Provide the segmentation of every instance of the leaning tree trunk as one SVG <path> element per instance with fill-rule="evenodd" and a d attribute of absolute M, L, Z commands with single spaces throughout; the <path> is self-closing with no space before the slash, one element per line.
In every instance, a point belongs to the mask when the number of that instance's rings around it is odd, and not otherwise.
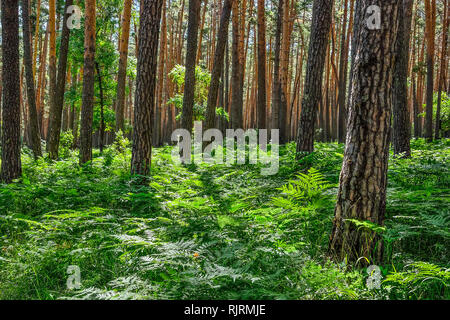
<path fill-rule="evenodd" d="M 187 36 L 186 58 L 185 71 L 185 83 L 182 116 L 182 128 L 186 129 L 190 132 L 192 131 L 193 123 L 194 104 L 195 86 L 195 69 L 196 65 L 197 43 L 199 23 L 199 17 L 201 0 L 189 0 L 189 14 Z"/>
<path fill-rule="evenodd" d="M 83 78 L 82 106 L 81 111 L 80 147 L 80 165 L 92 160 L 92 127 L 93 115 L 94 93 L 95 69 L 95 54 L 96 22 L 95 18 L 96 14 L 96 0 L 85 0 L 85 36 L 84 45 L 85 51 L 84 55 Z"/>
<path fill-rule="evenodd" d="M 163 0 L 141 0 L 141 13 L 139 31 L 138 58 L 136 84 L 134 114 L 133 145 L 132 150 L 131 173 L 144 176 L 149 175 L 151 166 L 152 138 L 152 130 L 153 116 L 155 101 L 156 78 L 157 70 L 157 57 L 162 7 Z"/>
<path fill-rule="evenodd" d="M 399 28 L 396 52 L 396 62 L 394 72 L 394 81 L 393 88 L 394 92 L 393 117 L 393 139 L 394 155 L 402 155 L 407 158 L 411 155 L 410 145 L 411 133 L 410 114 L 408 106 L 408 95 L 407 80 L 408 74 L 409 52 L 410 34 L 412 18 L 412 14 L 413 0 L 403 0 L 403 3 L 399 7 L 399 16 L 403 17 L 399 22 Z"/>
<path fill-rule="evenodd" d="M 21 176 L 20 139 L 20 87 L 19 46 L 19 25 L 18 0 L 1 0 L 1 7 L 2 35 L 2 43 L 7 45 L 2 45 L 2 85 L 3 89 L 2 98 L 2 136 L 1 134 L 2 157 L 0 177 L 1 181 L 8 183 Z"/>
<path fill-rule="evenodd" d="M 208 95 L 207 104 L 206 127 L 208 129 L 214 128 L 215 124 L 216 114 L 216 106 L 220 80 L 221 73 L 223 69 L 224 62 L 224 58 L 226 43 L 227 36 L 233 0 L 225 0 L 222 10 L 222 12 L 219 29 L 217 37 L 217 43 L 215 53 L 213 68 L 211 76 L 211 81 Z"/>
<path fill-rule="evenodd" d="M 302 109 L 298 131 L 297 144 L 297 149 L 298 155 L 303 152 L 312 152 L 314 148 L 314 137 L 316 117 L 322 93 L 322 80 L 326 54 L 332 18 L 333 4 L 333 0 L 314 0 L 313 13 L 307 67 L 304 90 L 304 96 L 302 102 Z"/>
<path fill-rule="evenodd" d="M 364 264 L 381 262 L 383 247 L 378 234 L 374 231 L 375 227 L 383 225 L 385 216 L 387 175 L 390 138 L 390 125 L 393 95 L 392 84 L 399 17 L 398 14 L 399 0 L 359 0 L 360 7 L 356 13 L 359 17 L 355 27 L 356 57 L 354 63 L 352 92 L 348 118 L 348 129 L 345 153 L 341 174 L 333 228 L 330 244 L 330 254 L 335 261 L 353 263 L 359 261 Z M 368 29 L 367 19 L 370 15 L 368 8 L 374 4 L 381 9 L 381 29 Z M 357 226 L 358 222 L 348 219 L 366 222 L 366 226 Z"/>
<path fill-rule="evenodd" d="M 22 20 L 23 36 L 24 58 L 26 77 L 27 97 L 29 113 L 30 137 L 33 152 L 35 159 L 42 156 L 40 135 L 37 112 L 36 109 L 36 99 L 32 57 L 33 57 L 31 45 L 31 36 L 30 25 L 28 0 L 22 0 Z"/>
<path fill-rule="evenodd" d="M 74 0 L 66 0 L 63 22 L 60 44 L 60 52 L 59 57 L 55 92 L 50 92 L 50 95 L 54 95 L 54 103 L 50 105 L 49 120 L 48 145 L 48 150 L 50 159 L 57 160 L 58 155 L 61 127 L 61 123 L 64 101 L 64 96 L 66 80 L 67 64 L 70 30 L 67 24 L 68 18 L 72 15 L 66 11 L 72 4 Z"/>

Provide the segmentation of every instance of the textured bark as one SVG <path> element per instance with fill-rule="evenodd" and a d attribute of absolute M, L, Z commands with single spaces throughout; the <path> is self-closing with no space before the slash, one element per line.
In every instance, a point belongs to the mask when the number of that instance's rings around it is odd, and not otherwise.
<path fill-rule="evenodd" d="M 35 85 L 33 71 L 33 64 L 32 57 L 33 55 L 31 45 L 31 40 L 30 21 L 28 13 L 29 9 L 28 4 L 28 0 L 21 0 L 22 10 L 23 43 L 24 49 L 24 60 L 26 76 L 27 99 L 28 103 L 29 129 L 29 136 L 33 152 L 35 159 L 42 156 L 40 135 L 37 112 L 36 109 L 36 102 Z"/>
<path fill-rule="evenodd" d="M 257 57 L 258 65 L 258 79 L 257 112 L 257 128 L 262 129 L 266 128 L 266 86 L 266 42 L 265 35 L 266 31 L 265 22 L 265 0 L 258 0 L 258 6 L 257 10 L 258 18 L 258 59 Z"/>
<path fill-rule="evenodd" d="M 322 89 L 322 82 L 325 59 L 332 18 L 333 1 L 329 0 L 315 0 L 313 7 L 313 14 L 309 49 L 304 91 L 304 96 L 302 102 L 302 109 L 298 132 L 297 143 L 297 152 L 312 152 L 314 148 L 315 121 L 321 97 Z"/>
<path fill-rule="evenodd" d="M 193 114 L 195 90 L 195 74 L 198 32 L 199 24 L 199 17 L 201 0 L 189 0 L 189 14 L 187 36 L 186 58 L 185 67 L 185 83 L 182 116 L 182 128 L 186 129 L 191 133 L 193 126 Z"/>
<path fill-rule="evenodd" d="M 57 77 L 56 68 L 56 4 L 55 0 L 49 0 L 49 42 L 49 88 L 49 104 L 50 110 L 55 110 L 56 106 L 55 96 L 56 88 Z M 54 155 L 54 152 L 50 152 L 50 148 L 54 145 L 54 141 L 50 141 L 51 134 L 50 136 L 48 128 L 44 132 L 47 139 L 47 151 L 49 151 L 49 154 Z M 51 114 L 48 115 L 51 117 Z M 50 119 L 47 120 L 50 122 Z"/>
<path fill-rule="evenodd" d="M 85 34 L 84 45 L 85 51 L 84 55 L 82 100 L 81 115 L 80 144 L 80 165 L 92 160 L 92 125 L 93 115 L 94 93 L 95 69 L 95 52 L 96 22 L 95 18 L 96 14 L 96 0 L 85 0 Z"/>
<path fill-rule="evenodd" d="M 348 0 L 345 0 L 344 7 L 344 11 L 343 26 L 341 32 L 341 36 L 340 59 L 339 63 L 338 94 L 338 143 L 345 143 L 346 127 L 345 129 L 346 121 L 346 109 L 345 111 L 346 91 L 347 70 L 348 64 L 348 43 L 346 36 L 347 20 L 348 4 Z"/>
<path fill-rule="evenodd" d="M 278 9 L 276 27 L 275 35 L 274 62 L 273 84 L 272 91 L 272 129 L 279 129 L 280 127 L 279 121 L 280 115 L 281 97 L 281 93 L 280 68 L 281 39 L 282 27 L 282 20 L 284 8 L 284 0 L 280 0 L 278 4 Z"/>
<path fill-rule="evenodd" d="M 35 79 L 36 73 L 36 68 L 37 48 L 38 39 L 39 39 L 40 24 L 39 17 L 40 19 L 41 0 L 37 0 L 36 19 L 35 30 L 33 50 L 32 70 L 33 68 L 33 79 Z"/>
<path fill-rule="evenodd" d="M 399 22 L 399 28 L 396 52 L 396 60 L 394 72 L 393 95 L 394 93 L 393 116 L 393 146 L 395 155 L 403 154 L 404 157 L 409 157 L 411 154 L 410 146 L 411 132 L 410 115 L 408 105 L 408 95 L 407 80 L 408 74 L 409 52 L 410 34 L 412 18 L 412 14 L 413 0 L 403 0 L 401 5 L 399 5 L 399 16 L 403 17 Z"/>
<path fill-rule="evenodd" d="M 430 143 L 433 139 L 433 102 L 434 80 L 434 65 L 435 43 L 436 12 L 436 0 L 425 0 L 426 22 L 427 55 L 427 73 L 426 96 L 426 107 L 425 130 L 425 139 Z"/>
<path fill-rule="evenodd" d="M 135 101 L 133 141 L 131 167 L 131 173 L 145 176 L 149 175 L 151 166 L 152 138 L 152 121 L 155 98 L 156 79 L 157 69 L 157 57 L 162 7 L 163 0 L 142 0 L 139 33 L 139 49 L 137 71 Z"/>
<path fill-rule="evenodd" d="M 1 137 L 2 147 L 2 157 L 0 177 L 1 182 L 9 183 L 21 176 L 20 139 L 20 93 L 19 46 L 19 23 L 18 0 L 1 0 L 1 7 L 2 35 L 2 43 L 7 45 L 2 45 L 2 84 L 3 88 L 2 99 L 2 133 Z"/>
<path fill-rule="evenodd" d="M 228 33 L 230 17 L 231 16 L 232 2 L 235 0 L 225 0 L 220 21 L 220 25 L 217 38 L 217 48 L 216 46 L 214 61 L 207 103 L 206 128 L 209 129 L 214 128 L 215 124 L 216 116 L 216 106 L 221 74 L 223 68 L 227 34 Z"/>
<path fill-rule="evenodd" d="M 367 228 L 359 228 L 345 219 L 354 219 L 362 221 L 369 221 L 380 226 L 384 224 L 386 200 L 386 192 L 390 134 L 390 123 L 393 97 L 392 86 L 399 16 L 398 12 L 399 0 L 361 0 L 356 14 L 359 18 L 355 25 L 355 31 L 356 58 L 354 62 L 351 100 L 348 117 L 348 129 L 345 153 L 341 174 L 333 228 L 330 244 L 330 253 L 334 260 L 340 262 L 354 263 L 358 261 L 364 264 L 368 263 L 363 257 L 367 258 L 370 263 L 381 263 L 383 246 L 378 235 Z M 381 10 L 381 30 L 369 30 L 366 25 L 367 9 L 370 5 L 378 5 Z"/>
<path fill-rule="evenodd" d="M 241 41 L 241 33 L 245 32 L 240 27 L 240 8 L 239 1 L 235 1 L 233 4 L 232 25 L 232 66 L 231 85 L 232 89 L 231 106 L 231 128 L 238 129 L 243 127 L 243 80 L 244 78 L 242 60 L 243 55 Z"/>
<path fill-rule="evenodd" d="M 122 18 L 122 27 L 120 39 L 120 48 L 119 67 L 117 81 L 117 88 L 116 111 L 116 124 L 115 131 L 124 131 L 124 117 L 125 95 L 126 76 L 127 66 L 128 52 L 128 48 L 130 29 L 131 8 L 132 4 L 132 0 L 124 0 L 124 8 Z"/>
<path fill-rule="evenodd" d="M 58 158 L 58 154 L 61 128 L 61 121 L 64 103 L 64 95 L 65 89 L 67 68 L 68 48 L 69 44 L 70 30 L 67 25 L 67 21 L 71 14 L 67 12 L 68 7 L 72 5 L 73 0 L 67 0 L 65 5 L 62 31 L 59 52 L 59 57 L 55 91 L 50 91 L 50 96 L 54 96 L 53 101 L 50 105 L 49 121 L 48 144 L 47 148 L 49 153 L 49 158 L 55 160 Z"/>
<path fill-rule="evenodd" d="M 447 53 L 448 34 L 449 20 L 448 13 L 449 9 L 447 0 L 444 1 L 443 27 L 442 36 L 441 53 L 440 70 L 440 74 L 438 86 L 438 99 L 436 113 L 435 136 L 436 140 L 440 139 L 441 123 L 440 117 L 441 109 L 442 90 L 445 85 L 445 76 L 446 70 L 445 72 Z"/>

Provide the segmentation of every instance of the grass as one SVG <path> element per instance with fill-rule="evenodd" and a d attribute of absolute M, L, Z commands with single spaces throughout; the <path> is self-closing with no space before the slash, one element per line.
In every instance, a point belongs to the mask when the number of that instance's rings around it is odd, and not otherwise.
<path fill-rule="evenodd" d="M 33 160 L 28 150 L 23 151 L 23 178 L 12 185 L 0 185 L 0 299 L 449 299 L 450 238 L 449 203 L 449 140 L 429 144 L 413 140 L 413 158 L 408 160 L 392 158 L 390 163 L 386 230 L 382 233 L 387 245 L 385 263 L 380 266 L 384 280 L 380 290 L 370 290 L 366 287 L 367 271 L 329 262 L 326 255 L 344 146 L 336 144 L 318 144 L 315 152 L 297 164 L 294 159 L 295 146 L 291 144 L 281 148 L 280 171 L 276 176 L 261 176 L 260 167 L 249 165 L 233 166 L 200 164 L 179 167 L 171 162 L 171 147 L 157 148 L 154 153 L 152 175 L 149 184 L 141 187 L 129 173 L 130 150 L 122 140 L 100 154 L 95 150 L 93 163 L 79 167 L 76 151 L 64 150 L 64 159 L 53 163 L 45 159 Z M 81 289 L 67 289 L 67 267 L 77 265 L 81 272 Z"/>

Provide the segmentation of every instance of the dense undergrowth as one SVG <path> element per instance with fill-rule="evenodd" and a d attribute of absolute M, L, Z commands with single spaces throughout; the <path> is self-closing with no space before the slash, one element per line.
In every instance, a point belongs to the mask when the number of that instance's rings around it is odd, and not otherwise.
<path fill-rule="evenodd" d="M 155 149 L 151 180 L 145 187 L 135 183 L 138 178 L 129 175 L 130 149 L 122 139 L 101 154 L 96 150 L 92 164 L 79 167 L 76 152 L 64 147 L 61 153 L 64 158 L 56 162 L 40 159 L 36 163 L 26 149 L 23 153 L 23 178 L 12 185 L 0 185 L 0 299 L 449 299 L 450 270 L 449 159 L 449 140 L 427 144 L 420 140 L 412 142 L 413 159 L 391 159 L 390 166 L 386 227 L 381 229 L 386 245 L 385 261 L 381 268 L 383 278 L 381 289 L 369 290 L 366 285 L 367 271 L 329 262 L 326 255 L 344 146 L 336 144 L 317 144 L 317 151 L 298 163 L 294 161 L 295 146 L 291 144 L 281 148 L 280 170 L 276 176 L 261 176 L 260 167 L 250 165 L 232 166 L 203 164 L 185 166 L 172 164 L 170 147 Z M 67 268 L 71 265 L 79 266 L 81 273 L 81 288 L 73 291 L 67 288 Z"/>

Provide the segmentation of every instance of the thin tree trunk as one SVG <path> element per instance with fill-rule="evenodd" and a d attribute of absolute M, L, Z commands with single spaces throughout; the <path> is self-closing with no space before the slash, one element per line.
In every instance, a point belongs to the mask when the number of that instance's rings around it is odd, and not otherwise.
<path fill-rule="evenodd" d="M 425 0 L 426 22 L 427 55 L 427 74 L 426 97 L 426 107 L 425 130 L 425 139 L 430 143 L 433 139 L 433 102 L 434 80 L 434 64 L 435 42 L 435 32 L 436 10 L 436 0 Z"/>
<path fill-rule="evenodd" d="M 28 111 L 29 118 L 30 140 L 35 159 L 42 156 L 40 135 L 37 112 L 36 111 L 36 104 L 35 85 L 33 73 L 33 63 L 32 59 L 33 55 L 31 45 L 31 37 L 30 24 L 28 12 L 29 11 L 28 0 L 21 0 L 22 4 L 22 22 L 23 32 L 24 60 L 26 76 L 27 97 L 29 113 Z"/>
<path fill-rule="evenodd" d="M 64 96 L 66 80 L 67 64 L 70 30 L 67 24 L 68 18 L 72 15 L 66 11 L 72 4 L 74 0 L 66 0 L 64 15 L 63 20 L 63 25 L 60 44 L 60 55 L 58 63 L 58 71 L 56 81 L 56 86 L 55 91 L 49 91 L 50 96 L 54 96 L 53 101 L 50 105 L 48 143 L 49 158 L 55 160 L 58 158 L 58 154 L 61 128 L 61 120 L 64 103 Z"/>
<path fill-rule="evenodd" d="M 444 0 L 444 6 L 443 23 L 442 21 L 443 27 L 442 36 L 441 53 L 440 70 L 440 74 L 438 88 L 438 97 L 436 113 L 435 134 L 435 138 L 437 141 L 441 137 L 440 133 L 441 129 L 441 117 L 440 119 L 441 107 L 442 91 L 445 84 L 445 75 L 446 71 L 445 70 L 447 54 L 447 45 L 449 21 L 448 11 L 449 11 L 448 5 L 448 1 Z"/>
<path fill-rule="evenodd" d="M 210 86 L 208 96 L 207 104 L 206 127 L 208 129 L 214 128 L 215 124 L 216 114 L 217 99 L 220 79 L 221 71 L 223 70 L 226 41 L 225 41 L 228 31 L 231 12 L 233 0 L 225 0 L 220 21 L 220 25 L 218 34 L 217 39 L 217 47 L 215 51 L 215 54 Z"/>

